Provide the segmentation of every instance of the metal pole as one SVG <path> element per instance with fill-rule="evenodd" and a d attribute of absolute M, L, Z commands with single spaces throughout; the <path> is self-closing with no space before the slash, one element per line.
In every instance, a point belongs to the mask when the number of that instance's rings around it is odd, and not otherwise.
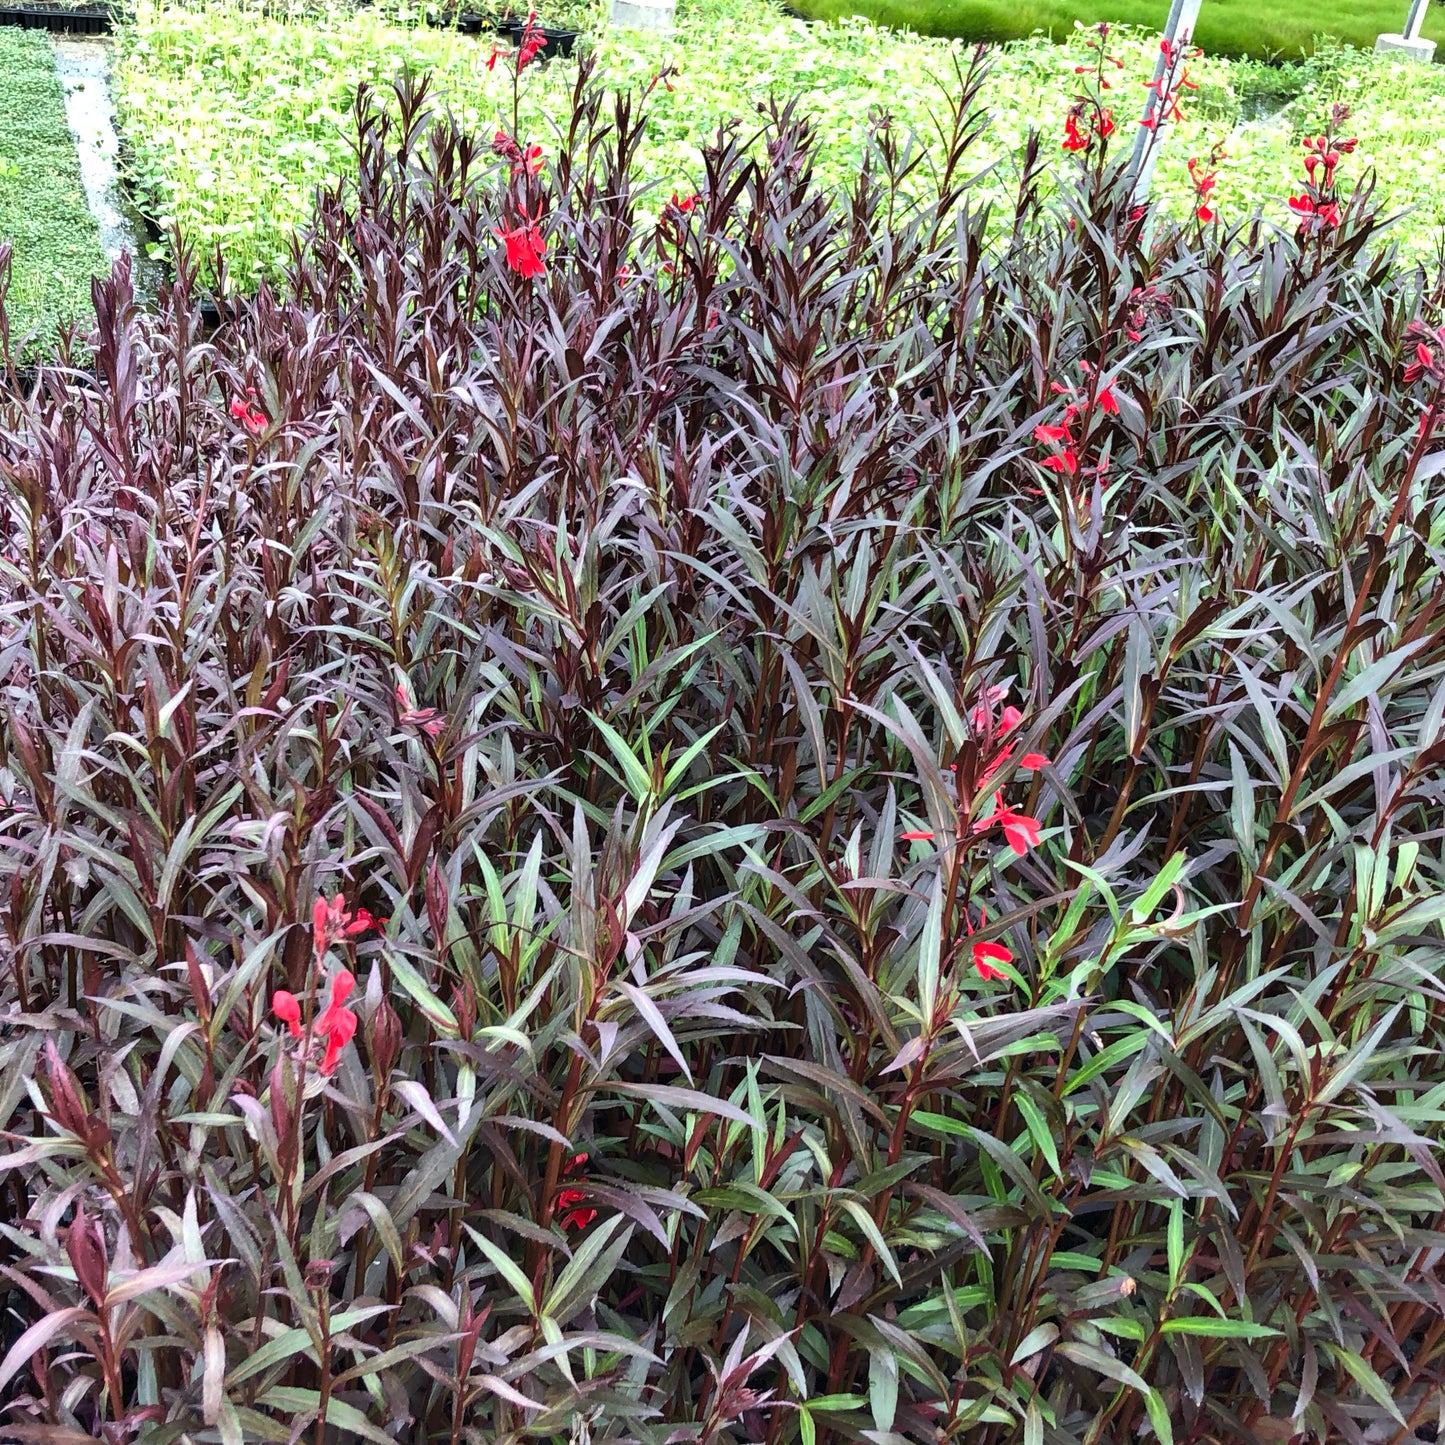
<path fill-rule="evenodd" d="M 1419 40 L 1425 17 L 1429 0 L 1413 0 L 1403 33 L 1404 38 L 1408 40 Z"/>
<path fill-rule="evenodd" d="M 1127 173 L 1132 179 L 1132 196 L 1139 203 L 1147 196 L 1161 139 L 1147 125 L 1141 124 L 1136 134 Z M 1164 38 L 1172 42 L 1186 42 L 1192 37 L 1201 6 L 1201 0 L 1172 0 Z M 1153 78 L 1153 88 L 1149 91 L 1142 118 L 1145 122 L 1158 116 L 1160 84 L 1168 70 L 1168 60 L 1161 47 Z M 1423 6 L 1429 0 L 1413 0 L 1417 6 Z"/>

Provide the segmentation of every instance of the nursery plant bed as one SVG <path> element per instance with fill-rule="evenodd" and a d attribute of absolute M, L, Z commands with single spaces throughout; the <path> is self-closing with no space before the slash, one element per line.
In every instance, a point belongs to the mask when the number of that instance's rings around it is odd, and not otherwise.
<path fill-rule="evenodd" d="M 28 4 L 0 6 L 0 24 L 59 33 L 97 35 L 109 33 L 112 28 L 112 12 L 108 5 L 65 6 L 32 3 Z"/>
<path fill-rule="evenodd" d="M 108 269 L 96 222 L 87 205 L 74 136 L 70 131 L 51 38 L 42 31 L 0 27 L 0 240 L 10 241 L 13 252 L 9 300 L 12 339 L 21 346 L 20 361 L 28 362 L 53 349 L 61 326 L 73 322 L 86 330 L 92 316 L 91 278 Z"/>

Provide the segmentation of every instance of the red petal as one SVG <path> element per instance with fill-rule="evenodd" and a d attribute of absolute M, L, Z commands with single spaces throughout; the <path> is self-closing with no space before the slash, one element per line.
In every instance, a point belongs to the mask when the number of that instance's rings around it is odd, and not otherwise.
<path fill-rule="evenodd" d="M 900 834 L 900 838 L 904 841 L 932 841 L 936 835 L 930 831 L 908 831 Z"/>
<path fill-rule="evenodd" d="M 279 990 L 273 994 L 272 1010 L 278 1020 L 286 1024 L 293 1037 L 301 1037 L 303 1032 L 300 1023 L 300 1009 L 298 1001 L 289 991 Z"/>

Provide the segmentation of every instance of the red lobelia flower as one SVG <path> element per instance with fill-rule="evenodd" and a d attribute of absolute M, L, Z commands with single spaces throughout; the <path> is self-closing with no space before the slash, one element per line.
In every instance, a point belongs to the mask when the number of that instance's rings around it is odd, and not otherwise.
<path fill-rule="evenodd" d="M 1009 845 L 1017 855 L 1023 856 L 1031 846 L 1038 846 L 1041 834 L 1040 824 L 1035 818 L 1017 812 L 1010 808 L 1003 808 L 994 815 L 992 821 L 997 821 L 1002 827 Z"/>
<path fill-rule="evenodd" d="M 299 1003 L 293 994 L 284 990 L 278 990 L 272 996 L 272 1010 L 277 1019 L 286 1025 L 292 1037 L 298 1038 L 302 1037 L 301 1017 Z"/>
<path fill-rule="evenodd" d="M 574 1186 L 570 1186 L 559 1191 L 556 1197 L 556 1205 L 561 1214 L 562 1229 L 584 1229 L 597 1218 L 597 1209 L 589 1207 L 580 1207 L 587 1196 L 583 1189 Z M 589 1155 L 585 1152 L 579 1152 L 570 1159 L 563 1168 L 564 1175 L 571 1176 L 586 1163 Z"/>
<path fill-rule="evenodd" d="M 257 437 L 264 433 L 269 424 L 267 417 L 254 403 L 257 394 L 255 388 L 247 388 L 246 399 L 238 397 L 232 400 L 229 410 L 233 419 L 237 420 L 250 435 Z"/>
<path fill-rule="evenodd" d="M 537 175 L 542 168 L 544 156 L 542 147 L 537 143 L 524 147 L 514 138 L 508 135 L 504 130 L 499 129 L 495 132 L 492 148 L 493 152 L 510 162 L 513 175 Z"/>
<path fill-rule="evenodd" d="M 319 1071 L 327 1077 L 334 1072 L 341 1054 L 354 1035 L 357 1027 L 357 1016 L 349 1010 L 342 1010 L 330 1018 L 330 1026 L 324 1031 L 325 1049 Z M 318 1034 L 323 1033 L 318 1023 Z"/>
<path fill-rule="evenodd" d="M 519 41 L 516 68 L 519 74 L 544 46 L 546 39 L 544 30 L 537 22 L 537 12 L 532 10 L 529 14 Z"/>
<path fill-rule="evenodd" d="M 525 279 L 531 279 L 545 275 L 544 261 L 546 244 L 537 223 L 524 219 L 524 224 L 503 230 L 494 230 L 494 234 L 505 243 L 506 251 L 506 260 L 509 267 Z"/>
<path fill-rule="evenodd" d="M 1008 977 L 990 962 L 992 959 L 1004 964 L 1012 963 L 1014 956 L 1008 948 L 996 941 L 983 941 L 972 943 L 972 962 L 980 977 L 986 981 L 1004 981 Z"/>
<path fill-rule="evenodd" d="M 333 978 L 330 999 L 315 1025 L 315 1034 L 325 1042 L 325 1051 L 320 1068 L 322 1073 L 329 1076 L 334 1070 L 340 1055 L 355 1033 L 357 1025 L 356 1015 L 344 1005 L 355 988 L 355 979 L 349 970 L 341 969 Z"/>
<path fill-rule="evenodd" d="M 329 902 L 323 897 L 318 897 L 313 907 L 313 937 L 316 954 L 319 959 L 332 943 L 352 938 L 378 927 L 378 922 L 364 908 L 353 913 L 348 909 L 343 895 L 339 893 Z"/>
<path fill-rule="evenodd" d="M 398 712 L 398 721 L 401 726 L 416 727 L 430 737 L 435 737 L 441 734 L 446 724 L 435 708 L 417 708 L 404 682 L 396 686 L 395 695 Z"/>

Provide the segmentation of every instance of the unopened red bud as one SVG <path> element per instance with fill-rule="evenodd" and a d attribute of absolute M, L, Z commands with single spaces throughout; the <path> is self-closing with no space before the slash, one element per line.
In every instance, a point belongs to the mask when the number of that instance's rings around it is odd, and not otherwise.
<path fill-rule="evenodd" d="M 107 1291 L 108 1268 L 103 1235 L 98 1221 L 90 1219 L 81 1204 L 67 1232 L 66 1249 L 77 1280 L 97 1307 L 101 1306 Z"/>
<path fill-rule="evenodd" d="M 83 1138 L 88 1137 L 88 1112 L 70 1071 L 60 1056 L 52 1040 L 47 1039 L 45 1044 L 46 1072 L 51 1098 L 51 1112 L 56 1122 L 67 1131 Z"/>
<path fill-rule="evenodd" d="M 438 948 L 445 947 L 449 901 L 449 891 L 444 877 L 434 860 L 428 867 L 425 886 L 426 906 L 435 944 Z"/>
<path fill-rule="evenodd" d="M 384 1083 L 390 1074 L 400 1050 L 402 1035 L 402 1029 L 399 1017 L 389 1002 L 384 998 L 373 1012 L 367 1030 L 368 1050 L 378 1081 Z"/>

